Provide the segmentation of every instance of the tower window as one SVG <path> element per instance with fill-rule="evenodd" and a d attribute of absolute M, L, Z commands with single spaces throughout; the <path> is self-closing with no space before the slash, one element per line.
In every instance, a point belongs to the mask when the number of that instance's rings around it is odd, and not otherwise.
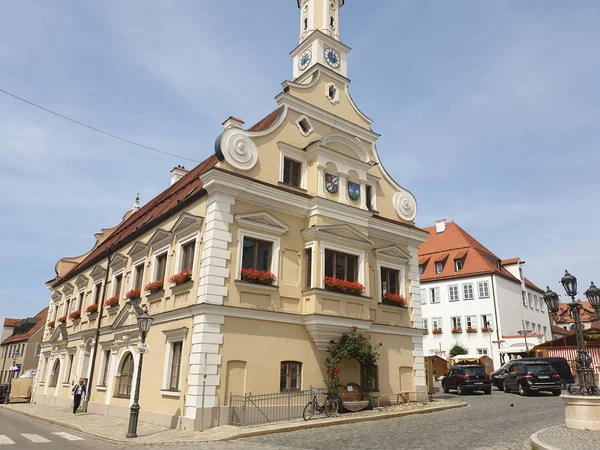
<path fill-rule="evenodd" d="M 306 31 L 308 28 L 308 18 L 305 18 L 304 21 L 304 30 Z"/>
<path fill-rule="evenodd" d="M 337 87 L 334 83 L 329 83 L 326 87 L 326 96 L 329 100 L 331 103 L 335 104 L 339 102 L 339 91 Z"/>
<path fill-rule="evenodd" d="M 331 28 L 335 28 L 335 20 L 334 16 L 331 16 L 330 19 L 330 26 Z"/>
<path fill-rule="evenodd" d="M 372 200 L 372 186 L 368 185 L 366 185 L 366 189 L 365 193 L 366 197 L 366 206 L 369 211 L 373 211 L 374 210 Z"/>
<path fill-rule="evenodd" d="M 329 86 L 329 96 L 331 99 L 335 99 L 335 98 L 337 91 L 336 87 L 333 84 Z"/>

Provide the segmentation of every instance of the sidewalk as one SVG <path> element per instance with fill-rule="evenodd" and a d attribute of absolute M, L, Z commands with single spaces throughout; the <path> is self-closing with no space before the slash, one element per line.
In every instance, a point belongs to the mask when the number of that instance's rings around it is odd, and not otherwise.
<path fill-rule="evenodd" d="M 564 425 L 547 428 L 539 431 L 533 434 L 530 439 L 530 448 L 538 450 L 596 450 L 600 449 L 600 432 L 596 431 L 577 430 L 566 428 Z"/>
<path fill-rule="evenodd" d="M 250 427 L 236 427 L 227 425 L 211 429 L 204 432 L 181 431 L 155 425 L 139 422 L 138 427 L 138 437 L 134 439 L 126 439 L 129 420 L 125 419 L 88 413 L 79 413 L 75 416 L 67 409 L 56 408 L 33 404 L 12 404 L 2 405 L 3 408 L 46 422 L 88 434 L 103 440 L 117 442 L 126 442 L 130 444 L 160 444 L 194 442 L 206 442 L 227 441 L 240 438 L 336 425 L 401 417 L 409 415 L 443 411 L 467 406 L 465 402 L 445 400 L 438 400 L 427 404 L 411 404 L 392 409 L 376 410 L 365 413 L 341 415 L 334 418 L 326 418 L 304 421 L 287 422 Z"/>

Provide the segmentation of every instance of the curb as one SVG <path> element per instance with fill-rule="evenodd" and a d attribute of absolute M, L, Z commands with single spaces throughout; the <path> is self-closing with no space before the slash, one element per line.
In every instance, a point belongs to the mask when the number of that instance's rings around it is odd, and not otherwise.
<path fill-rule="evenodd" d="M 301 422 L 301 424 L 274 429 L 262 430 L 250 430 L 241 432 L 236 435 L 215 439 L 212 441 L 230 441 L 243 438 L 272 434 L 276 434 L 294 431 L 298 431 L 307 429 L 322 428 L 332 426 L 348 424 L 381 420 L 437 412 L 466 407 L 469 405 L 463 401 L 455 404 L 435 407 L 412 411 L 402 411 L 374 416 L 366 416 L 342 418 L 334 420 L 324 420 L 320 422 Z"/>
<path fill-rule="evenodd" d="M 553 428 L 557 428 L 555 425 L 554 427 L 550 427 L 540 430 L 535 433 L 530 437 L 531 443 L 531 448 L 535 448 L 538 450 L 562 450 L 559 448 L 546 443 L 539 438 L 539 434 Z"/>
<path fill-rule="evenodd" d="M 175 444 L 214 442 L 226 442 L 244 438 L 275 434 L 340 425 L 389 419 L 443 411 L 466 407 L 469 405 L 464 402 L 460 402 L 451 405 L 439 406 L 410 411 L 400 411 L 373 416 L 343 417 L 332 420 L 324 419 L 320 421 L 308 422 L 301 422 L 297 424 L 274 429 L 258 429 L 254 430 L 250 429 L 241 431 L 237 434 L 223 437 L 217 437 L 205 439 L 201 438 L 185 440 L 171 440 L 148 442 L 133 441 L 130 439 L 122 439 L 109 437 L 89 431 L 73 424 L 67 423 L 15 409 L 8 409 L 11 411 L 37 420 L 66 428 L 92 436 L 100 440 L 116 443 L 128 443 L 138 445 L 158 445 Z M 546 450 L 559 450 L 554 448 L 549 448 Z M 547 447 L 540 447 L 541 450 Z"/>

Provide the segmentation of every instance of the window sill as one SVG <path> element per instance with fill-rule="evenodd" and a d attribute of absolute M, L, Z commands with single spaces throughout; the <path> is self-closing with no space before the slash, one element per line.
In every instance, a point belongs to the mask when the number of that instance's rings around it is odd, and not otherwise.
<path fill-rule="evenodd" d="M 186 292 L 191 290 L 194 284 L 194 280 L 191 280 L 187 282 L 179 285 L 173 285 L 171 288 L 171 292 L 175 294 L 180 294 L 178 293 Z"/>
<path fill-rule="evenodd" d="M 408 311 L 408 307 L 399 305 L 392 305 L 388 303 L 383 303 L 383 302 L 379 304 L 380 308 L 384 310 L 395 311 L 399 311 L 397 310 L 404 311 Z"/>
<path fill-rule="evenodd" d="M 69 387 L 70 385 L 70 383 L 68 382 L 63 382 L 62 385 L 62 387 Z"/>
<path fill-rule="evenodd" d="M 107 386 L 96 386 L 96 391 L 103 392 L 105 392 L 107 390 Z"/>
<path fill-rule="evenodd" d="M 164 390 L 161 390 L 161 395 L 163 396 L 176 398 L 180 398 L 181 394 L 181 392 L 180 391 L 176 391 L 166 390 L 162 389 Z"/>
<path fill-rule="evenodd" d="M 116 305 L 110 306 L 109 307 L 108 305 L 106 309 L 108 314 L 111 314 L 119 311 L 119 304 Z"/>
<path fill-rule="evenodd" d="M 278 182 L 278 186 L 283 187 L 302 193 L 307 193 L 307 190 L 293 185 L 281 182 Z"/>
<path fill-rule="evenodd" d="M 253 283 L 241 280 L 235 280 L 235 284 L 239 286 L 247 287 L 251 287 L 263 290 L 277 291 L 280 287 L 276 285 L 267 285 L 255 283 Z"/>
<path fill-rule="evenodd" d="M 118 394 L 113 396 L 114 398 L 125 399 L 129 400 L 131 398 L 130 396 L 122 395 L 121 395 Z"/>
<path fill-rule="evenodd" d="M 328 295 L 341 298 L 348 299 L 352 299 L 365 301 L 369 301 L 374 298 L 362 295 L 356 295 L 343 293 L 335 291 L 331 291 L 326 289 L 312 288 L 307 290 L 302 291 L 302 295 L 305 296 L 318 294 L 321 295 Z"/>
<path fill-rule="evenodd" d="M 151 294 L 147 295 L 146 299 L 148 303 L 153 303 L 159 301 L 163 298 L 165 293 L 164 289 L 162 289 Z"/>

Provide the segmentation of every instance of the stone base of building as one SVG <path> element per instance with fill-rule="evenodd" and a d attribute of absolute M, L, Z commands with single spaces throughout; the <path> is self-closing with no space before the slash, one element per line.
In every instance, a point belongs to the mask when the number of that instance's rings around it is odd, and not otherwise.
<path fill-rule="evenodd" d="M 564 394 L 562 396 L 565 405 L 566 427 L 573 429 L 600 431 L 600 396 L 580 396 Z"/>

